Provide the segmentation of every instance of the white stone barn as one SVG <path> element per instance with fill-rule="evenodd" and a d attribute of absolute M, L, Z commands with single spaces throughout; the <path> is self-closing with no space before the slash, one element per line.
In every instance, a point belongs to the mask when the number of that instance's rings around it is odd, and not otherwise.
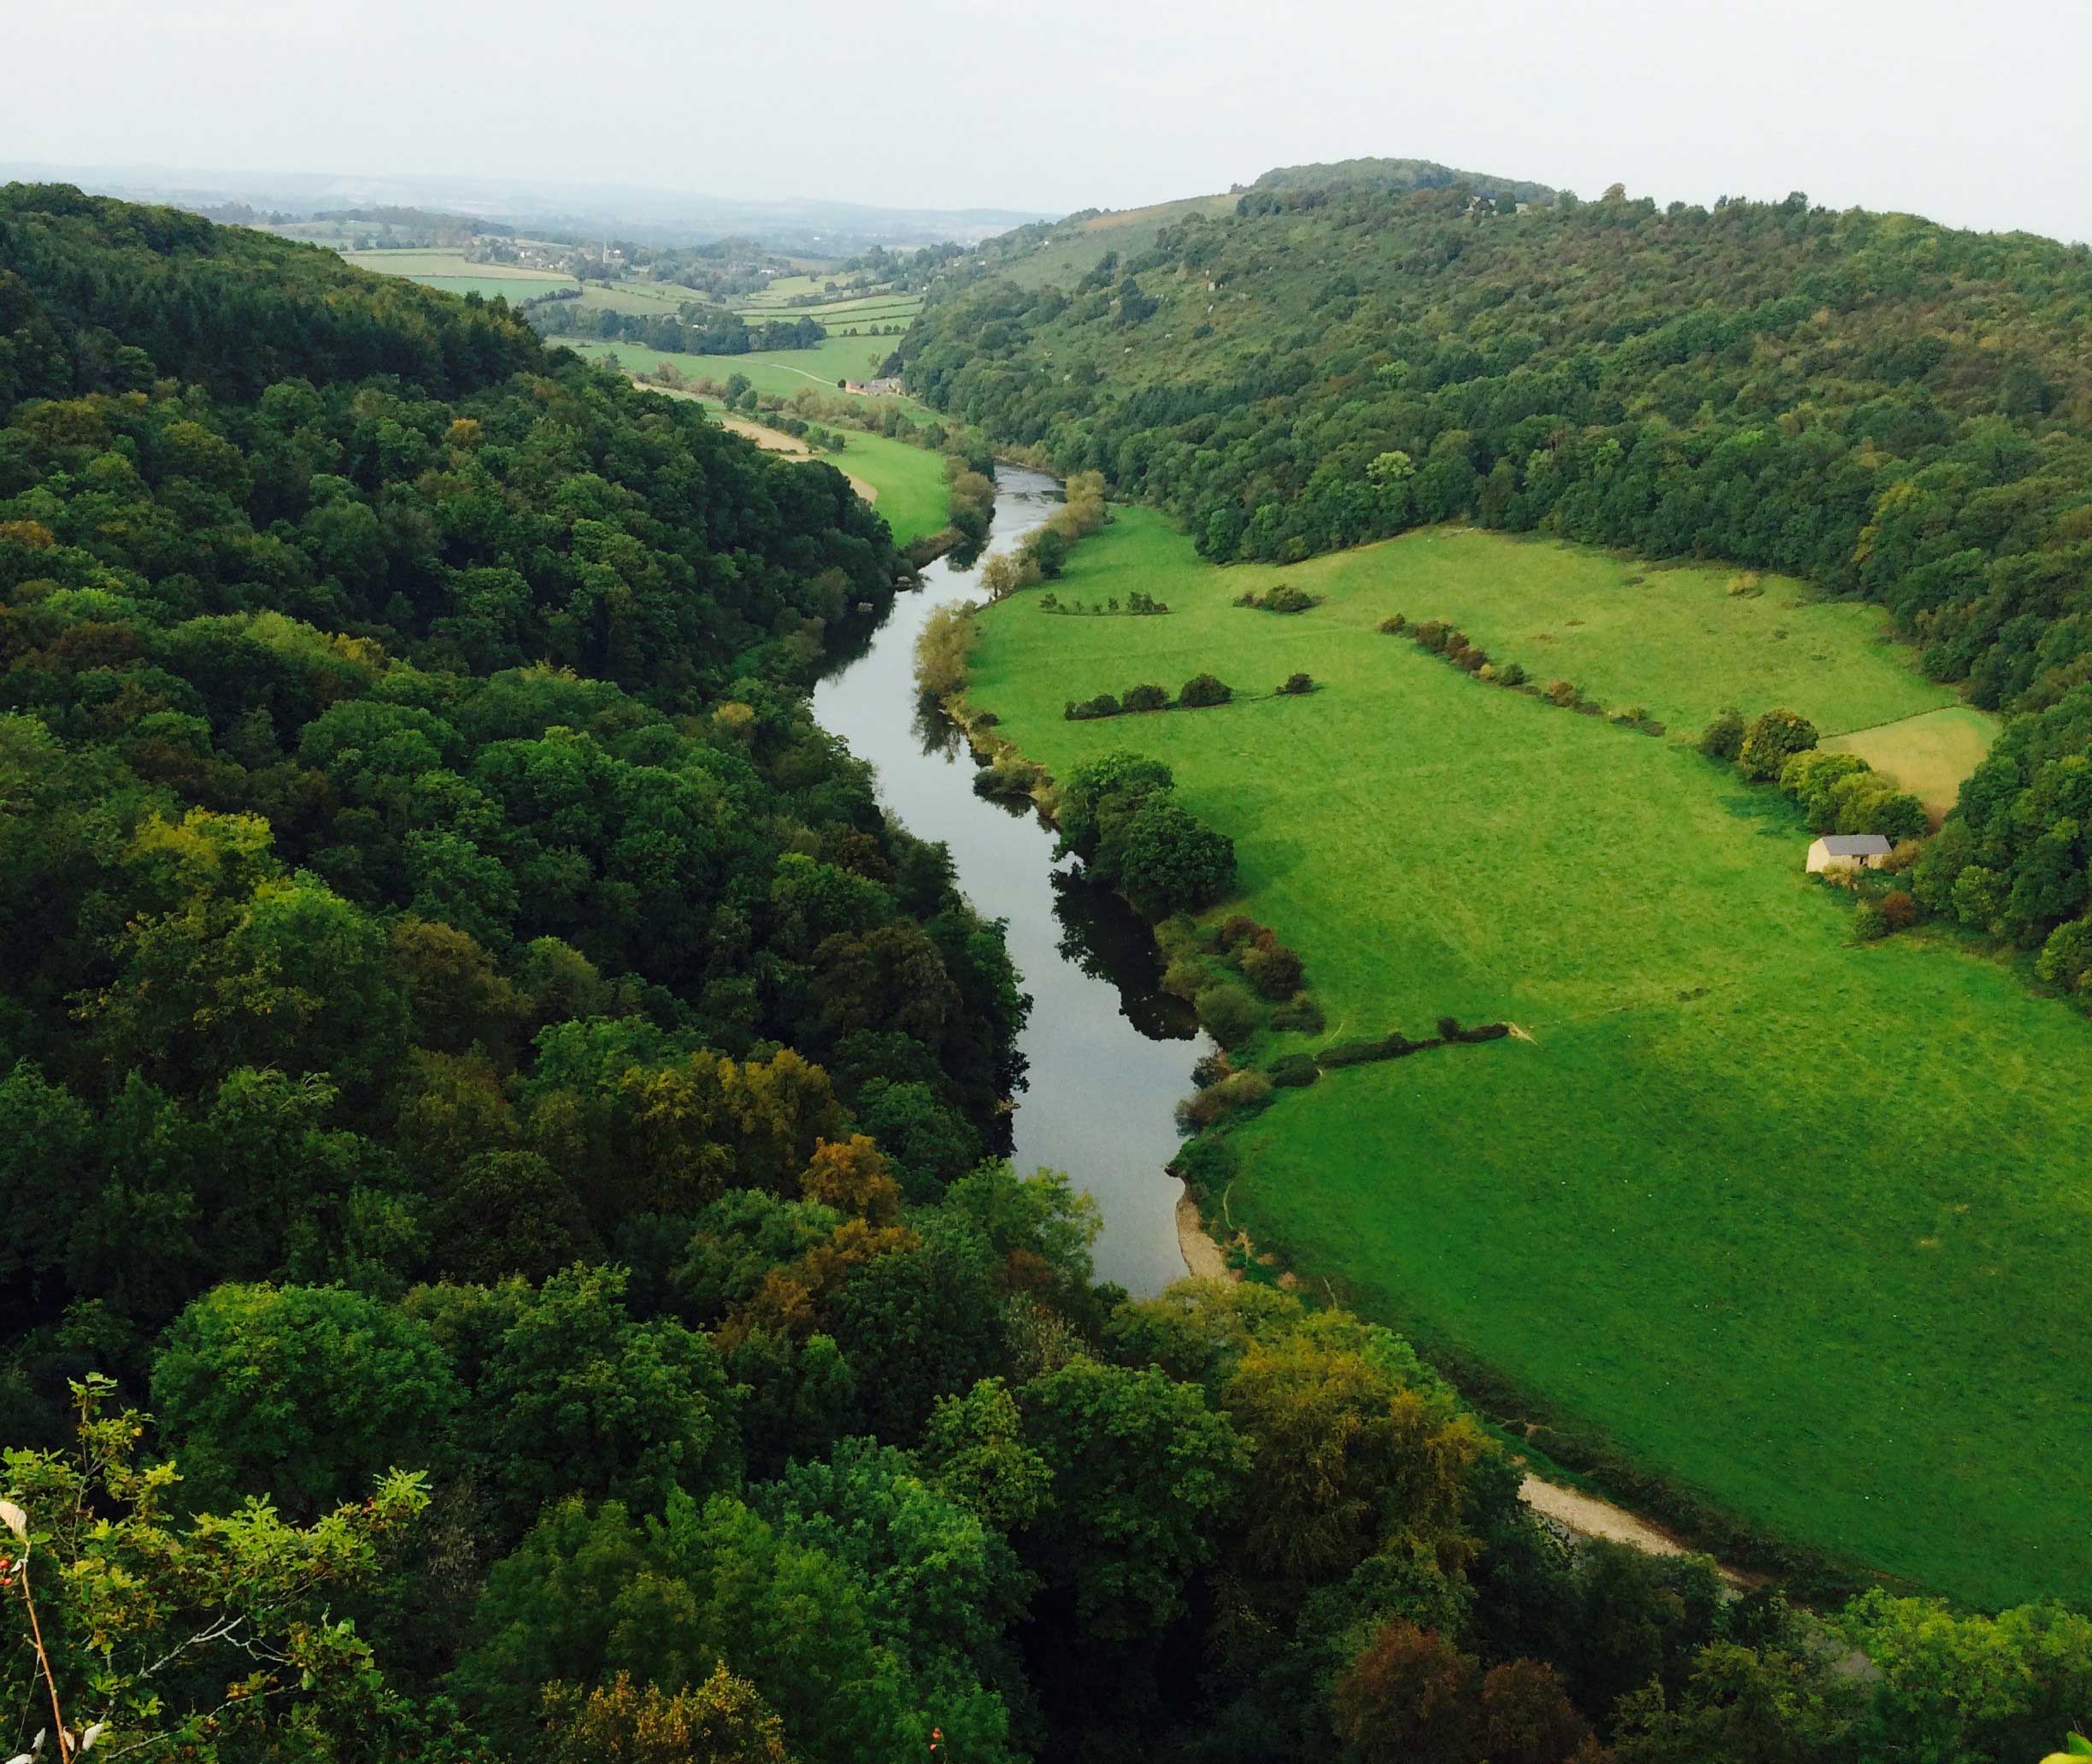
<path fill-rule="evenodd" d="M 1808 873 L 1817 873 L 1833 865 L 1878 868 L 1894 850 L 1892 841 L 1880 834 L 1828 834 L 1815 839 L 1807 849 L 1806 867 Z"/>

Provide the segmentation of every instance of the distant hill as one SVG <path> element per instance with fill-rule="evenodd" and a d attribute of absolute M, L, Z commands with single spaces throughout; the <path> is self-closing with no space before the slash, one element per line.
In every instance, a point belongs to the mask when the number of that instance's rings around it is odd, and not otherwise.
<path fill-rule="evenodd" d="M 281 220 L 408 208 L 472 218 L 481 232 L 528 230 L 561 238 L 611 236 L 659 246 L 688 246 L 734 235 L 775 250 L 826 259 L 853 256 L 873 247 L 913 248 L 952 241 L 968 245 L 1043 217 L 1035 209 L 891 208 L 808 198 L 747 199 L 710 196 L 644 185 L 554 184 L 443 174 L 224 173 L 152 166 L 89 167 L 0 162 L 0 181 L 68 182 L 93 193 L 174 205 L 220 217 L 226 204 L 245 204 Z"/>
<path fill-rule="evenodd" d="M 1246 193 L 1250 196 L 1308 191 L 1402 192 L 1466 185 L 1481 196 L 1528 203 L 1554 200 L 1560 192 L 1540 183 L 1451 168 L 1420 159 L 1371 157 L 1275 168 L 1262 174 Z"/>

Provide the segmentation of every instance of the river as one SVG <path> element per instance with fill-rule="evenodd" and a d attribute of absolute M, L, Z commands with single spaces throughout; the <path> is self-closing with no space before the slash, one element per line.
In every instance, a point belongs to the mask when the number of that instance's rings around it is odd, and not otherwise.
<path fill-rule="evenodd" d="M 912 674 L 915 637 L 932 609 L 952 601 L 978 597 L 978 562 L 962 567 L 946 557 L 924 568 L 922 589 L 902 593 L 863 650 L 841 661 L 814 689 L 816 719 L 877 768 L 881 801 L 914 834 L 949 846 L 962 891 L 980 913 L 1007 920 L 1008 948 L 1033 1006 L 1020 1045 L 1029 1083 L 1015 1099 L 1013 1160 L 1021 1173 L 1043 1166 L 1063 1171 L 1097 1200 L 1105 1227 L 1095 1250 L 1098 1276 L 1147 1297 L 1186 1273 L 1174 1220 L 1182 1185 L 1164 1170 L 1179 1144 L 1172 1114 L 1204 1042 L 1180 1003 L 1160 992 L 1158 956 L 1147 928 L 1118 897 L 1086 885 L 1052 859 L 1055 836 L 1027 803 L 1007 805 L 974 794 L 972 752 L 947 718 L 920 710 Z M 999 467 L 990 550 L 1004 549 L 1046 518 L 1060 497 L 1054 479 L 1007 464 Z"/>

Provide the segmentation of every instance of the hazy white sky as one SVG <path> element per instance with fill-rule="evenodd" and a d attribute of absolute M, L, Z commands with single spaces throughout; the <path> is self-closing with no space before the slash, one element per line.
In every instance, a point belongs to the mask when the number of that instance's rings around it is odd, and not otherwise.
<path fill-rule="evenodd" d="M 1026 6 L 942 0 L 12 0 L 0 8 L 7 62 L 0 160 L 384 174 L 414 173 L 636 184 L 727 197 L 824 197 L 901 206 L 1120 207 L 1246 182 L 1272 165 L 1366 155 L 1412 156 L 1597 192 L 1617 179 L 1632 194 L 1708 202 L 1724 192 L 1914 210 L 1951 223 L 2092 238 L 2092 0 L 1053 0 Z"/>

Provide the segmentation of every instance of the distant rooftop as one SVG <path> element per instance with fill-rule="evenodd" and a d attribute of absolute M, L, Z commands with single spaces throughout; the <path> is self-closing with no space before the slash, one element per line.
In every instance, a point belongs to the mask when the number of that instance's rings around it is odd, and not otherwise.
<path fill-rule="evenodd" d="M 1893 850 L 1893 842 L 1880 834 L 1830 835 L 1822 836 L 1820 841 L 1829 856 L 1845 857 L 1889 855 Z"/>

